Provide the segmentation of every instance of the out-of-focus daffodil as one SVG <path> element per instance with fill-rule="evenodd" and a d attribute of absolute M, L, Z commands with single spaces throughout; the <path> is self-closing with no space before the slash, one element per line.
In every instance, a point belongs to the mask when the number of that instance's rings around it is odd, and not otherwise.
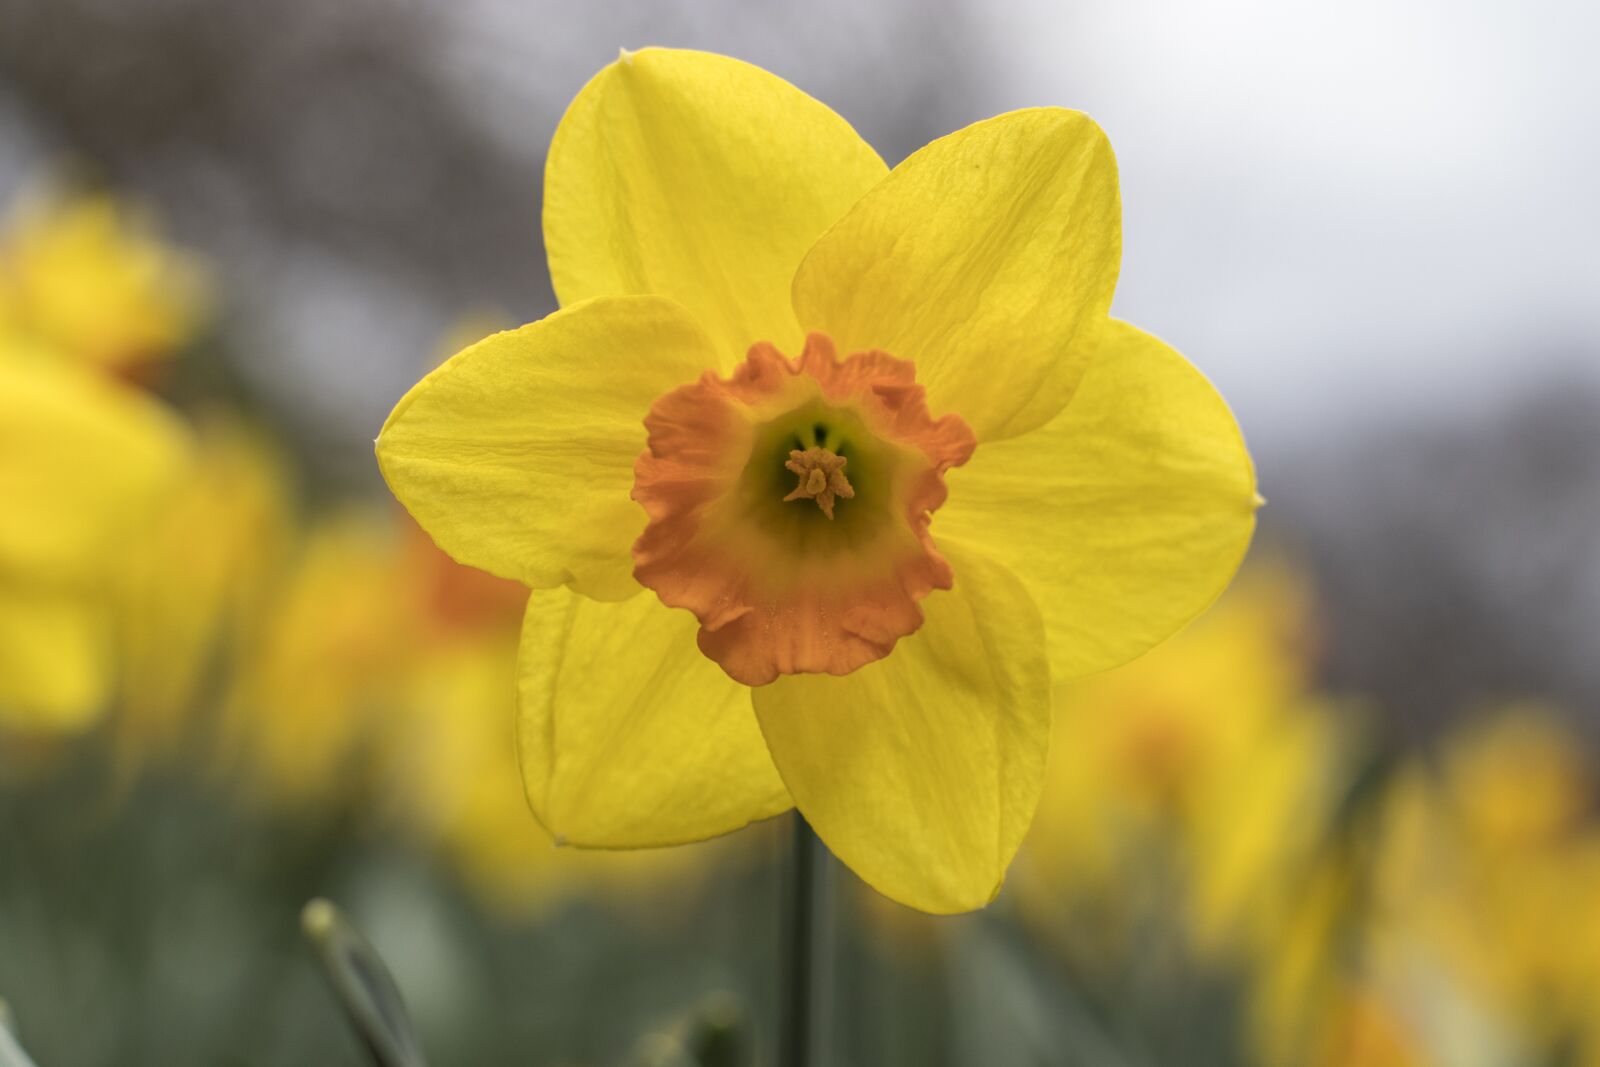
<path fill-rule="evenodd" d="M 188 439 L 181 425 L 161 406 L 89 371 L 16 344 L 0 341 L 0 502 L 0 637 L 0 726 L 27 732 L 77 731 L 94 721 L 106 709 L 116 676 L 113 606 L 125 547 L 141 538 L 169 496 L 187 458 Z"/>
<path fill-rule="evenodd" d="M 415 613 L 405 609 L 403 598 L 414 594 L 396 585 L 404 543 L 395 524 L 379 509 L 353 509 L 320 520 L 311 528 L 266 610 L 254 648 L 247 651 L 222 727 L 223 768 L 240 775 L 247 791 L 274 803 L 291 807 L 349 804 L 365 799 L 370 784 L 367 757 L 374 733 L 404 700 L 405 670 L 415 645 Z"/>
<path fill-rule="evenodd" d="M 1592 775 L 1580 744 L 1547 707 L 1527 704 L 1506 708 L 1484 723 L 1465 729 L 1446 751 L 1442 769 L 1442 785 L 1474 847 L 1488 859 L 1562 845 L 1582 830 L 1594 797 Z"/>
<path fill-rule="evenodd" d="M 1339 736 L 1308 690 L 1308 607 L 1304 585 L 1288 571 L 1273 565 L 1251 573 L 1213 610 L 1181 636 L 1127 666 L 1079 685 L 1062 697 L 1059 727 L 1073 742 L 1053 748 L 1046 792 L 1024 853 L 1018 900 L 1027 911 L 1048 922 L 1065 919 L 1081 907 L 1121 909 L 1130 902 L 1129 885 L 1151 885 L 1151 871 L 1168 870 L 1171 895 L 1153 905 L 1164 913 L 1184 917 L 1195 950 L 1213 956 L 1244 947 L 1263 934 L 1270 894 L 1280 893 L 1317 843 L 1336 793 Z"/>
<path fill-rule="evenodd" d="M 401 712 L 378 733 L 377 744 L 399 816 L 434 840 L 453 858 L 470 885 L 500 911 L 519 914 L 543 908 L 576 890 L 630 889 L 645 880 L 657 890 L 688 888 L 707 866 L 707 857 L 682 849 L 641 852 L 592 852 L 554 847 L 529 819 L 512 742 L 515 718 L 515 667 L 521 619 L 528 594 L 523 586 L 458 564 L 433 545 L 419 528 L 407 523 L 406 546 L 395 582 L 400 605 L 415 612 L 416 645 L 409 656 Z"/>
<path fill-rule="evenodd" d="M 292 540 L 293 504 L 284 463 L 260 431 L 217 409 L 196 420 L 197 448 L 171 500 L 143 540 L 129 545 L 123 632 L 124 663 L 118 750 L 129 766 L 161 756 L 185 740 L 203 698 L 214 693 L 243 650 L 258 638 L 271 586 L 283 572 Z"/>
<path fill-rule="evenodd" d="M 1349 1022 L 1345 1015 L 1353 981 L 1343 965 L 1349 944 L 1360 934 L 1355 922 L 1362 890 L 1360 872 L 1336 840 L 1319 833 L 1316 852 L 1308 864 L 1274 889 L 1284 894 L 1272 907 L 1270 939 L 1252 946 L 1256 950 L 1247 979 L 1251 994 L 1250 1015 L 1243 1021 L 1264 1062 L 1271 1064 L 1315 1063 L 1344 1042 L 1340 1034 Z"/>
<path fill-rule="evenodd" d="M 1375 955 L 1391 970 L 1425 954 L 1460 987 L 1459 996 L 1497 1011 L 1525 1047 L 1545 1053 L 1600 1038 L 1593 1025 L 1595 998 L 1600 995 L 1600 905 L 1600 836 L 1589 823 L 1593 800 L 1591 773 L 1571 735 L 1543 708 L 1524 706 L 1510 709 L 1453 739 L 1434 768 L 1414 768 L 1398 783 L 1390 799 L 1375 872 L 1373 915 Z M 1600 1062 L 1600 1044 L 1585 1053 Z"/>
<path fill-rule="evenodd" d="M 73 195 L 47 194 L 23 199 L 14 209 L 6 232 L 0 238 L 0 331 L 27 338 L 67 358 L 78 359 L 116 372 L 130 372 L 153 360 L 165 358 L 193 335 L 205 313 L 208 286 L 197 261 L 159 240 L 145 215 L 106 194 Z"/>
<path fill-rule="evenodd" d="M 114 379 L 144 361 L 166 355 L 191 334 L 200 314 L 203 286 L 195 263 L 155 240 L 147 220 L 105 195 L 81 197 L 41 196 L 20 202 L 0 240 L 0 498 L 6 502 L 0 520 L 0 721 L 25 730 L 81 729 L 106 708 L 128 662 L 118 655 L 119 634 L 125 630 L 130 565 L 162 522 L 189 465 L 198 460 L 177 417 Z"/>
<path fill-rule="evenodd" d="M 1313 1067 L 1427 1067 L 1437 1061 L 1429 1054 L 1426 1044 L 1392 999 L 1370 989 L 1352 986 L 1339 991 L 1335 1008 L 1319 1052 L 1312 1061 Z"/>
<path fill-rule="evenodd" d="M 303 815 L 319 807 L 362 811 L 367 818 L 396 822 L 454 859 L 468 883 L 500 910 L 518 912 L 543 907 L 576 887 L 627 885 L 641 876 L 681 885 L 706 862 L 677 850 L 639 855 L 588 855 L 554 847 L 528 817 L 513 746 L 516 659 L 525 588 L 453 562 L 402 516 L 384 509 L 346 511 L 315 521 L 252 633 L 242 633 L 241 678 L 222 725 L 223 770 L 259 801 Z M 246 509 L 229 517 L 237 522 L 252 513 Z"/>
<path fill-rule="evenodd" d="M 377 740 L 396 786 L 390 791 L 400 816 L 445 850 L 468 882 L 495 910 L 514 915 L 541 910 L 575 892 L 628 892 L 648 883 L 654 893 L 690 888 L 710 862 L 700 850 L 674 849 L 627 852 L 576 850 L 554 846 L 529 817 L 511 742 L 514 728 L 516 632 L 436 642 L 420 650 L 410 670 L 405 715 L 382 731 Z"/>
<path fill-rule="evenodd" d="M 1048 107 L 1005 114 L 935 141 L 892 170 L 832 111 L 771 74 L 719 55 L 651 49 L 625 54 L 584 87 L 559 125 L 546 168 L 545 241 L 562 311 L 465 349 L 423 380 L 395 407 L 376 448 L 388 484 L 439 544 L 459 560 L 534 587 L 523 631 L 519 746 L 533 811 L 559 838 L 588 847 L 641 847 L 705 839 L 796 805 L 836 854 L 885 895 L 931 912 L 970 910 L 993 897 L 1038 802 L 1050 726 L 1051 684 L 1127 661 L 1189 621 L 1225 586 L 1249 542 L 1256 500 L 1252 468 L 1232 416 L 1210 385 L 1175 350 L 1108 315 L 1121 251 L 1116 169 L 1103 133 L 1083 114 Z"/>
<path fill-rule="evenodd" d="M 1254 1020 L 1268 1063 L 1388 1062 L 1481 1065 L 1533 1062 L 1600 1063 L 1593 1007 L 1600 983 L 1600 838 L 1590 824 L 1590 769 L 1556 718 L 1535 706 L 1515 707 L 1449 740 L 1436 760 L 1403 763 L 1363 798 L 1356 821 L 1322 843 L 1291 907 L 1283 910 L 1276 937 L 1258 957 Z"/>

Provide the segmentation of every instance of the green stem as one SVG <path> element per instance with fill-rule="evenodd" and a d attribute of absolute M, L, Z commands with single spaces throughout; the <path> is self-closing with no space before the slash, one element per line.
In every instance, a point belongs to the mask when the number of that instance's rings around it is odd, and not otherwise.
<path fill-rule="evenodd" d="M 784 904 L 783 961 L 778 1058 L 779 1067 L 825 1067 L 828 1061 L 833 956 L 833 886 L 831 854 L 798 812 L 793 815 L 789 886 Z"/>

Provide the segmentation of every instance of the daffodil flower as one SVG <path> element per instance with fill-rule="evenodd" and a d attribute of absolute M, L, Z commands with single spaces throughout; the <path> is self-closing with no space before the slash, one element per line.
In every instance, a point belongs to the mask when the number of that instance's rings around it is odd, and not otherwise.
<path fill-rule="evenodd" d="M 394 409 L 376 444 L 389 486 L 442 547 L 461 561 L 532 586 L 521 645 L 519 747 L 531 807 L 559 841 L 619 849 L 700 840 L 797 806 L 836 855 L 884 895 L 933 913 L 969 910 L 991 900 L 1035 810 L 1045 766 L 1053 682 L 1124 662 L 1169 635 L 1211 602 L 1237 567 L 1251 534 L 1256 499 L 1252 469 L 1234 420 L 1213 388 L 1166 344 L 1108 316 L 1121 252 L 1115 161 L 1100 129 L 1082 113 L 1045 107 L 997 116 L 931 143 L 891 171 L 837 114 L 774 75 L 724 56 L 654 49 L 625 54 L 582 89 L 559 125 L 547 163 L 543 231 L 561 311 L 467 348 L 422 380 Z"/>
<path fill-rule="evenodd" d="M 91 725 L 108 706 L 116 676 L 111 604 L 123 556 L 168 499 L 188 458 L 188 439 L 177 419 L 155 402 L 83 368 L 0 338 L 0 727 L 28 733 L 72 733 Z"/>
<path fill-rule="evenodd" d="M 1301 575 L 1279 561 L 1244 573 L 1205 618 L 1146 657 L 1058 693 L 1056 727 L 1070 732 L 1072 743 L 1052 747 L 1043 801 L 1013 873 L 1011 891 L 1025 916 L 1054 931 L 1069 915 L 1079 922 L 1085 913 L 1106 917 L 1105 930 L 1143 930 L 1138 900 L 1157 906 L 1161 918 L 1182 928 L 1199 960 L 1218 960 L 1246 946 L 1282 952 L 1279 924 L 1286 898 L 1296 898 L 1312 849 L 1325 840 L 1333 805 L 1350 769 L 1345 722 L 1311 686 L 1309 587 Z M 1183 892 L 1130 897 L 1129 885 L 1150 884 L 1156 870 L 1176 871 Z"/>
<path fill-rule="evenodd" d="M 104 194 L 70 195 L 62 191 L 43 190 L 20 200 L 10 214 L 0 249 L 0 331 L 28 338 L 61 356 L 124 374 L 169 357 L 199 330 L 209 299 L 207 280 L 199 264 L 188 255 L 161 242 L 151 221 L 138 209 Z"/>

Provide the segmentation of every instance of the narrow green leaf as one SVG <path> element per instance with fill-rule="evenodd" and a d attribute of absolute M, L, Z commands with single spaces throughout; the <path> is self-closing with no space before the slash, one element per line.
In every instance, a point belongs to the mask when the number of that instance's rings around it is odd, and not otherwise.
<path fill-rule="evenodd" d="M 399 991 L 381 957 L 331 902 L 321 898 L 310 901 L 301 912 L 302 928 L 350 1022 L 377 1067 L 427 1067 Z"/>
<path fill-rule="evenodd" d="M 0 997 L 0 1067 L 36 1067 L 35 1063 L 22 1048 L 16 1036 L 16 1027 L 15 1018 L 7 1002 Z"/>

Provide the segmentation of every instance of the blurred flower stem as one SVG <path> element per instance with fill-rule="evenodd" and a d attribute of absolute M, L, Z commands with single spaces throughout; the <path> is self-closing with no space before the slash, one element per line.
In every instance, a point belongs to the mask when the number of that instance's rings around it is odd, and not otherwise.
<path fill-rule="evenodd" d="M 792 832 L 789 889 L 784 902 L 782 979 L 778 1059 L 778 1067 L 820 1067 L 828 1062 L 833 955 L 833 859 L 825 845 L 797 811 L 792 818 Z"/>
<path fill-rule="evenodd" d="M 425 1067 L 425 1061 L 397 987 L 380 956 L 331 902 L 320 898 L 310 901 L 302 911 L 302 928 L 348 1018 L 377 1067 Z"/>

